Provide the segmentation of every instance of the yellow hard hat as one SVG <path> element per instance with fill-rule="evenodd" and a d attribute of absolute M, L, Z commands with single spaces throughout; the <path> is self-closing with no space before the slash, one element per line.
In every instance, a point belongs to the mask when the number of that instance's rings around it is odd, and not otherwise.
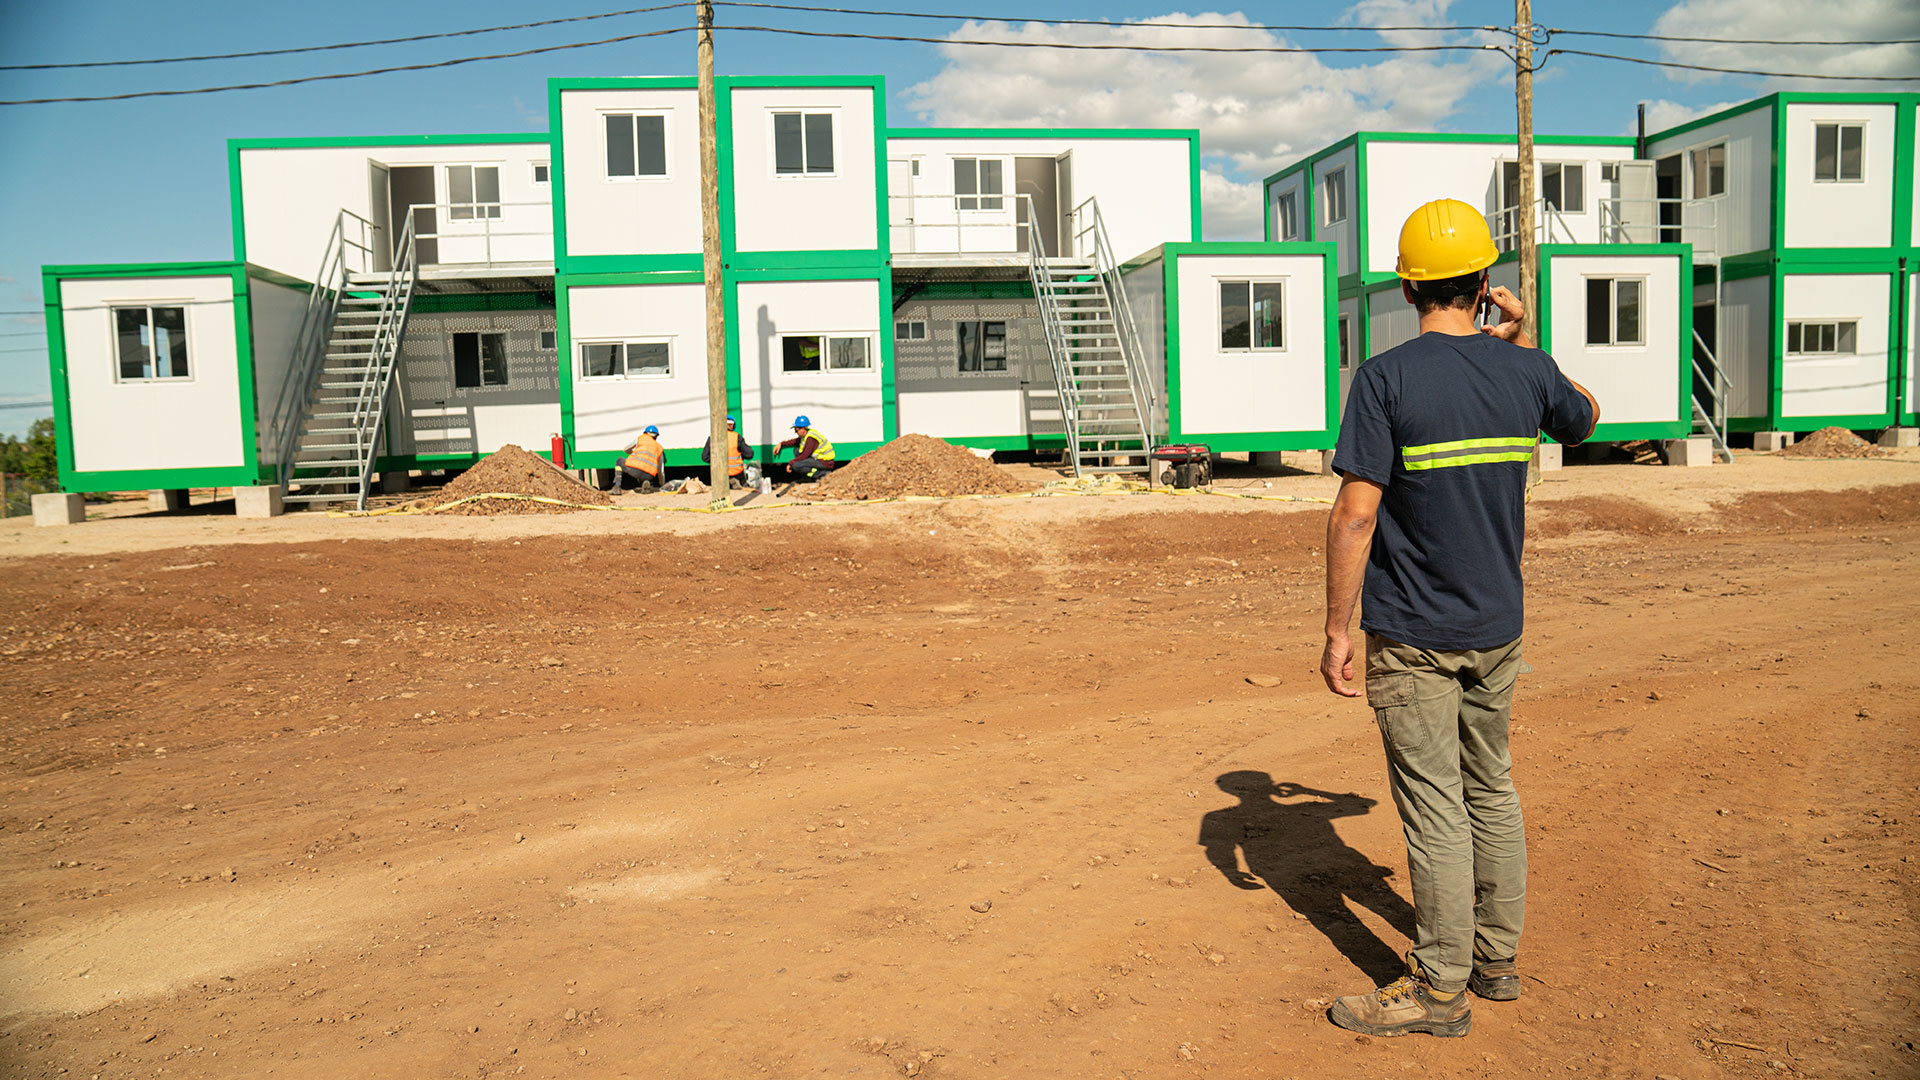
<path fill-rule="evenodd" d="M 1485 218 L 1466 203 L 1452 199 L 1440 199 L 1426 203 L 1414 211 L 1401 229 L 1396 274 L 1401 278 L 1414 281 L 1440 280 L 1475 273 L 1493 264 L 1499 256 Z"/>

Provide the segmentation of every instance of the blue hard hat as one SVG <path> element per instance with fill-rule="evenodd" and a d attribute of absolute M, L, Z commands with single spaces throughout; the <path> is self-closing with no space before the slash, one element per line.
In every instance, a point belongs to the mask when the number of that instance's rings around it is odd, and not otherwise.
<path fill-rule="evenodd" d="M 736 417 L 732 414 L 728 414 L 726 419 L 729 424 L 736 424 L 737 422 Z"/>
<path fill-rule="evenodd" d="M 794 420 L 792 426 L 797 429 L 806 429 L 811 427 L 810 420 L 806 415 L 798 415 Z"/>
<path fill-rule="evenodd" d="M 650 424 L 643 429 L 645 434 L 653 436 L 657 436 L 661 433 L 658 427 Z"/>

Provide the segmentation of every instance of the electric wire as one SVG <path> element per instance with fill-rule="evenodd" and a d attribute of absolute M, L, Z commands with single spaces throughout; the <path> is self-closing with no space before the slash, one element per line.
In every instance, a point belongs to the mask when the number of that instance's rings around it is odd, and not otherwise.
<path fill-rule="evenodd" d="M 1547 55 L 1581 56 L 1626 62 L 1650 66 L 1729 74 L 1752 75 L 1772 78 L 1878 82 L 1920 82 L 1920 74 L 1904 76 L 1843 74 L 1794 73 L 1688 64 L 1672 61 L 1661 61 L 1583 50 L 1554 48 L 1547 51 Z"/>
<path fill-rule="evenodd" d="M 1920 38 L 1826 40 L 1793 40 L 1641 34 L 1558 28 L 1547 29 L 1550 35 L 1584 36 L 1620 39 L 1715 44 L 1733 44 L 1779 46 L 1863 46 L 1905 44 L 1920 44 Z"/>
<path fill-rule="evenodd" d="M 866 34 L 843 31 L 818 31 L 765 26 L 727 25 L 716 27 L 716 31 L 743 31 L 820 38 L 910 42 L 934 44 L 1065 50 L 1189 53 L 1318 54 L 1416 53 L 1458 51 L 1485 52 L 1498 48 L 1487 44 L 1454 44 L 1352 47 L 1228 46 L 1192 46 L 1076 43 L 940 38 L 903 35 Z"/>
<path fill-rule="evenodd" d="M 262 89 L 322 81 L 349 79 L 403 72 L 437 69 L 477 62 L 515 58 L 691 32 L 697 27 L 687 26 L 624 35 L 593 41 L 568 43 L 503 53 L 457 58 L 443 61 L 390 67 L 357 72 L 324 74 L 264 82 L 200 88 L 131 92 L 118 94 L 10 100 L 0 100 L 0 106 L 110 101 L 216 93 L 229 91 Z"/>
<path fill-rule="evenodd" d="M 692 6 L 684 0 L 678 3 L 524 23 L 365 41 L 217 54 L 104 61 L 0 65 L 0 71 L 58 70 L 165 64 L 277 56 L 444 39 L 620 17 Z"/>
<path fill-rule="evenodd" d="M 833 7 L 761 2 L 754 0 L 714 0 L 715 7 L 735 7 L 840 14 L 944 20 L 958 20 L 1070 26 L 1093 26 L 1123 29 L 1138 27 L 1173 29 L 1215 29 L 1302 32 L 1389 32 L 1422 31 L 1451 32 L 1476 31 L 1511 32 L 1509 28 L 1490 26 L 1338 26 L 1226 23 L 1186 23 L 1120 22 L 1096 19 L 1063 19 L 1026 16 L 991 16 L 974 14 L 915 12 L 875 9 Z M 722 26 L 718 29 L 739 29 Z"/>

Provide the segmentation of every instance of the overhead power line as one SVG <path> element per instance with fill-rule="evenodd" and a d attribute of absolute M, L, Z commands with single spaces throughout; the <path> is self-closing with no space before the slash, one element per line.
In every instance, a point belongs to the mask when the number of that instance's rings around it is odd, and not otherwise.
<path fill-rule="evenodd" d="M 1693 43 L 1780 46 L 1862 46 L 1908 44 L 1920 44 L 1920 38 L 1839 40 L 1819 39 L 1763 39 L 1641 34 L 1556 28 L 1551 28 L 1547 31 L 1549 35 L 1583 36 L 1622 39 Z"/>
<path fill-rule="evenodd" d="M 992 16 L 976 14 L 912 12 L 890 10 L 817 6 L 763 2 L 755 0 L 715 0 L 715 7 L 734 7 L 887 17 L 1058 25 L 1094 26 L 1121 29 L 1135 28 L 1252 30 L 1296 32 L 1383 32 L 1426 31 L 1447 32 L 1480 31 L 1511 32 L 1510 28 L 1490 26 L 1351 26 L 1209 23 L 1126 22 L 1094 19 L 1060 19 L 1025 16 Z M 745 29 L 721 25 L 717 29 Z"/>
<path fill-rule="evenodd" d="M 0 409 L 27 408 L 46 408 L 51 407 L 52 401 L 48 399 L 35 401 L 0 402 Z"/>
<path fill-rule="evenodd" d="M 1591 51 L 1555 48 L 1547 51 L 1546 58 L 1555 55 L 1582 56 L 1659 67 L 1718 73 L 1762 76 L 1772 78 L 1880 82 L 1920 82 L 1920 74 L 1905 76 L 1841 74 L 1795 73 L 1689 64 L 1672 61 L 1662 61 Z"/>
<path fill-rule="evenodd" d="M 10 65 L 0 65 L 0 71 L 56 70 L 179 63 L 277 56 L 454 38 L 643 14 L 690 6 L 683 2 L 580 16 L 506 25 L 384 39 L 311 46 L 174 57 L 78 62 Z"/>
<path fill-rule="evenodd" d="M 0 102 L 0 106 L 128 100 L 142 98 L 177 96 L 260 89 L 323 81 L 359 78 L 401 72 L 437 69 L 484 61 L 507 59 L 691 32 L 695 27 L 683 26 L 674 28 L 623 35 L 594 41 L 560 44 L 504 53 L 465 57 L 436 62 L 396 66 L 357 72 L 327 74 L 255 83 L 185 89 L 131 92 L 119 94 L 12 100 Z"/>
<path fill-rule="evenodd" d="M 967 39 L 820 31 L 761 26 L 721 26 L 716 30 L 758 32 L 810 37 L 925 43 L 944 45 L 960 45 L 1042 49 L 1171 53 L 1244 53 L 1285 54 L 1410 53 L 1456 51 L 1490 51 L 1498 47 L 1486 44 L 1455 44 L 1355 47 L 1229 46 L 1197 46 L 1073 43 L 1008 40 Z"/>

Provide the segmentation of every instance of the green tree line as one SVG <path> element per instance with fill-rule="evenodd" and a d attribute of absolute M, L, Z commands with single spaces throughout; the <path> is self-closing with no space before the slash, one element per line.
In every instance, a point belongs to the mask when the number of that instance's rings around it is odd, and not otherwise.
<path fill-rule="evenodd" d="M 0 437 L 0 472 L 27 476 L 44 490 L 57 490 L 58 468 L 54 421 L 50 416 L 34 421 L 24 439 L 13 436 Z"/>

